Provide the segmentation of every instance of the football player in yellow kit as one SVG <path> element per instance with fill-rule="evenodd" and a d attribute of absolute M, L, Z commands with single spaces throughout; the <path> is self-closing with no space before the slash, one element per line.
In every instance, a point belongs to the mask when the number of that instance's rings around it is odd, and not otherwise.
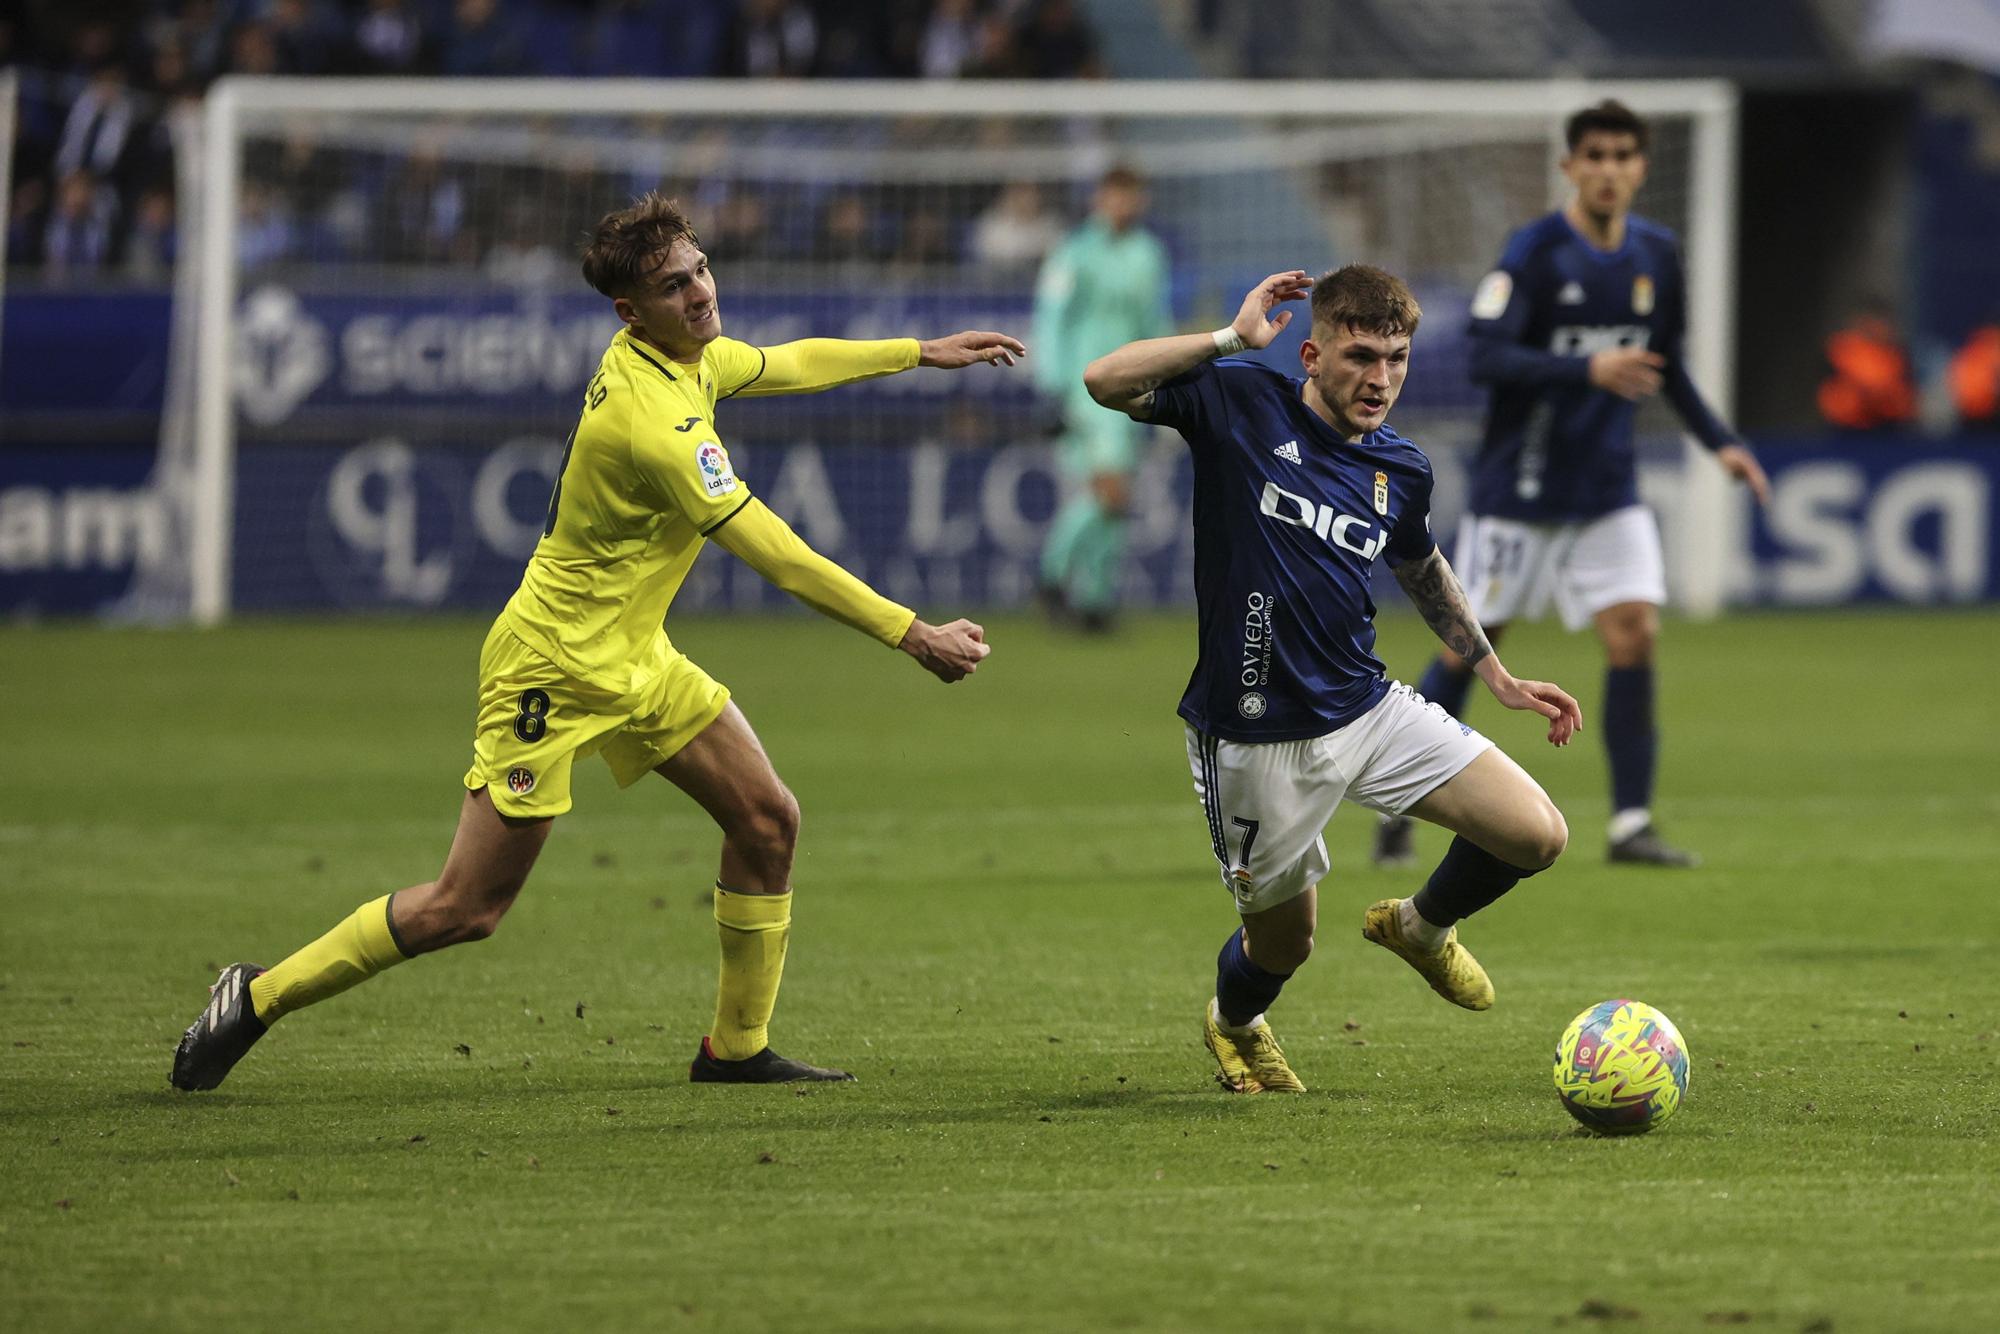
<path fill-rule="evenodd" d="M 724 833 L 714 909 L 722 946 L 716 1014 L 689 1070 L 696 1083 L 851 1079 L 849 1074 L 777 1056 L 766 1039 L 787 949 L 798 808 L 728 691 L 673 647 L 661 624 L 699 549 L 710 538 L 813 608 L 908 654 L 946 683 L 968 677 L 989 652 L 981 626 L 963 619 L 933 627 L 812 550 L 735 475 L 714 421 L 716 403 L 735 396 L 809 392 L 922 366 L 1012 365 L 1027 349 L 1007 334 L 971 331 L 929 341 L 808 339 L 762 349 L 724 337 L 716 284 L 691 224 L 673 202 L 651 194 L 601 220 L 583 257 L 583 272 L 623 322 L 590 382 L 550 500 L 543 538 L 484 644 L 473 756 L 456 833 L 438 879 L 366 903 L 324 936 L 267 970 L 240 962 L 223 969 L 206 1008 L 180 1041 L 170 1079 L 182 1090 L 214 1088 L 277 1018 L 332 996 L 412 956 L 491 935 L 523 886 L 557 815 L 569 810 L 573 762 L 600 753 L 622 787 L 654 771 L 681 788 L 713 817 Z"/>

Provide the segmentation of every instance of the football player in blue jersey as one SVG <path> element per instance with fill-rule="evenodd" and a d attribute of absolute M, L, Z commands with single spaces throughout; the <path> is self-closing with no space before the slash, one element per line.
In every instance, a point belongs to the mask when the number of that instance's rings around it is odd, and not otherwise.
<path fill-rule="evenodd" d="M 1221 330 L 1133 342 L 1090 363 L 1084 383 L 1097 403 L 1178 430 L 1193 450 L 1195 564 L 1200 656 L 1179 708 L 1190 766 L 1222 877 L 1242 920 L 1222 948 L 1203 1030 L 1224 1087 L 1237 1092 L 1302 1092 L 1264 1015 L 1314 945 L 1318 882 L 1330 867 L 1322 832 L 1342 800 L 1436 822 L 1458 835 L 1428 883 L 1411 898 L 1382 900 L 1365 910 L 1362 934 L 1408 961 L 1442 997 L 1468 1009 L 1487 1009 L 1495 996 L 1487 974 L 1458 941 L 1456 924 L 1553 862 L 1567 842 L 1566 821 L 1539 784 L 1489 741 L 1387 677 L 1375 654 L 1371 576 L 1380 556 L 1434 630 L 1507 707 L 1543 714 L 1551 743 L 1563 746 L 1582 724 L 1575 700 L 1551 683 L 1515 679 L 1499 662 L 1428 527 L 1433 472 L 1424 454 L 1384 424 L 1404 380 L 1421 309 L 1405 283 L 1379 269 L 1353 264 L 1312 282 L 1302 270 L 1271 275 L 1246 296 L 1233 324 Z M 1311 293 L 1312 331 L 1302 347 L 1303 380 L 1232 354 L 1268 346 L 1292 315 L 1273 308 Z"/>
<path fill-rule="evenodd" d="M 1574 190 L 1567 206 L 1515 232 L 1472 300 L 1472 376 L 1492 389 L 1483 440 L 1472 468 L 1469 513 L 1458 530 L 1457 565 L 1475 613 L 1493 643 L 1513 620 L 1539 618 L 1552 597 L 1567 628 L 1594 627 L 1607 657 L 1603 726 L 1611 777 L 1610 860 L 1659 866 L 1691 866 L 1698 858 L 1661 840 L 1650 816 L 1656 760 L 1653 665 L 1665 585 L 1658 527 L 1637 494 L 1634 425 L 1639 400 L 1663 392 L 1690 431 L 1764 504 L 1770 488 L 1756 457 L 1705 404 L 1685 367 L 1686 287 L 1674 234 L 1630 211 L 1647 166 L 1648 126 L 1637 114 L 1613 100 L 1577 112 L 1567 123 L 1563 169 Z M 1447 646 L 1423 675 L 1418 691 L 1456 716 L 1465 705 L 1472 666 Z M 1379 864 L 1398 865 L 1412 857 L 1410 822 L 1391 816 L 1378 829 L 1374 856 Z"/>

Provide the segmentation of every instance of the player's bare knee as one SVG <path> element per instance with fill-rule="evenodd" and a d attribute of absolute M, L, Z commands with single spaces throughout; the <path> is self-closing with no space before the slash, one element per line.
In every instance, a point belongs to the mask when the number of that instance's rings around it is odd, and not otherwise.
<path fill-rule="evenodd" d="M 1559 810 L 1550 802 L 1540 813 L 1537 830 L 1530 846 L 1531 859 L 1527 864 L 1534 869 L 1541 869 L 1553 864 L 1566 848 L 1568 839 L 1567 823 Z"/>
<path fill-rule="evenodd" d="M 756 799 L 728 832 L 730 840 L 742 855 L 764 873 L 781 879 L 788 873 L 797 843 L 801 820 L 799 804 L 787 788 L 777 784 L 771 792 Z"/>
<path fill-rule="evenodd" d="M 1268 932 L 1247 936 L 1246 941 L 1247 953 L 1258 966 L 1270 972 L 1285 974 L 1293 973 L 1310 958 L 1314 947 L 1314 937 L 1310 929 L 1302 931 Z"/>
<path fill-rule="evenodd" d="M 1282 939 L 1269 949 L 1270 959 L 1258 961 L 1261 966 L 1272 972 L 1283 973 L 1294 973 L 1308 961 L 1314 949 L 1314 937 L 1310 933 Z"/>

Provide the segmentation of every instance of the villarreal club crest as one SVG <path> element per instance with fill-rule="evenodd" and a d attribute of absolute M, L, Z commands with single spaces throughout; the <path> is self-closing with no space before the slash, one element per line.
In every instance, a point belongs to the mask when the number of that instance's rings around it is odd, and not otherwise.
<path fill-rule="evenodd" d="M 1566 1028 L 1556 1049 L 1553 1074 L 1556 1091 L 1566 1110 L 1591 1131 L 1609 1135 L 1637 1134 L 1652 1130 L 1672 1116 L 1684 1099 L 1689 1081 L 1689 1054 L 1678 1030 L 1666 1014 L 1630 998 L 1603 1001 L 1578 1015 Z"/>

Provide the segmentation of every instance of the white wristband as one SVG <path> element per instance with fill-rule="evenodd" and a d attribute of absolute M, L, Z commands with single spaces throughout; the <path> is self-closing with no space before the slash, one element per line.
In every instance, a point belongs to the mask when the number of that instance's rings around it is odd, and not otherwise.
<path fill-rule="evenodd" d="M 1242 335 L 1235 330 L 1233 326 L 1227 326 L 1213 331 L 1212 336 L 1218 356 L 1229 356 L 1238 354 L 1246 350 L 1247 344 Z"/>

